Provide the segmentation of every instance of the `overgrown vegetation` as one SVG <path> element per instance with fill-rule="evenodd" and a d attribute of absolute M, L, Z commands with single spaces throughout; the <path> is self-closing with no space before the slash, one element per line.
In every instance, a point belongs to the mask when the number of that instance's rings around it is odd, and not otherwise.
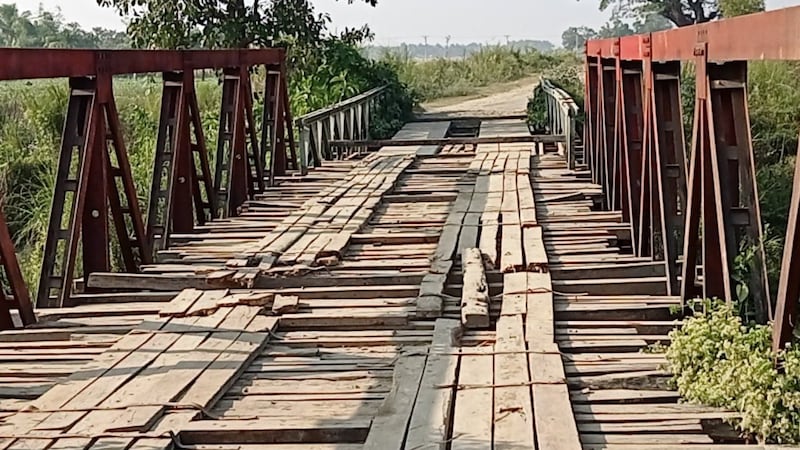
<path fill-rule="evenodd" d="M 15 4 L 0 4 L 0 46 L 5 47 L 86 48 L 122 48 L 130 46 L 130 41 L 125 33 L 97 27 L 89 31 L 83 29 L 76 23 L 66 23 L 59 12 L 52 12 L 42 9 L 41 5 L 36 13 L 29 11 L 20 11 Z"/>
<path fill-rule="evenodd" d="M 728 306 L 720 301 L 705 300 L 697 303 L 698 311 L 693 317 L 684 321 L 683 327 L 670 333 L 672 342 L 667 350 L 666 355 L 680 394 L 689 401 L 741 412 L 741 418 L 731 420 L 745 435 L 764 443 L 795 443 L 800 441 L 800 347 L 794 346 L 775 354 L 771 349 L 771 325 L 744 325 L 734 306 Z"/>
<path fill-rule="evenodd" d="M 574 100 L 581 112 L 584 105 L 584 92 L 583 67 L 568 59 L 559 64 L 542 72 L 542 78 L 549 80 L 552 85 L 563 90 Z M 536 133 L 542 133 L 547 132 L 548 116 L 547 106 L 542 89 L 538 85 L 527 103 L 527 121 L 530 129 Z M 580 137 L 585 123 L 583 114 L 578 114 L 576 118 L 576 131 Z"/>
<path fill-rule="evenodd" d="M 413 58 L 407 53 L 387 53 L 380 59 L 398 73 L 400 79 L 422 100 L 465 95 L 473 93 L 476 87 L 486 86 L 490 84 L 514 81 L 539 74 L 562 64 L 580 66 L 580 61 L 574 54 L 563 52 L 543 53 L 533 49 L 525 50 L 516 50 L 505 47 L 490 47 L 475 53 L 464 59 L 446 59 L 442 58 L 426 61 L 420 61 Z"/>

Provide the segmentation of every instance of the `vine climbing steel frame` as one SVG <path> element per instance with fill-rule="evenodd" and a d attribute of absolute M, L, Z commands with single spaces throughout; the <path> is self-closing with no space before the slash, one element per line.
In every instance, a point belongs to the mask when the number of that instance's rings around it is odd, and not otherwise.
<path fill-rule="evenodd" d="M 266 178 L 292 167 L 294 149 L 285 77 L 285 51 L 281 49 L 198 51 L 0 49 L 4 62 L 0 70 L 0 80 L 69 78 L 70 93 L 61 145 L 58 170 L 37 300 L 39 308 L 69 305 L 75 277 L 76 263 L 80 254 L 84 278 L 94 272 L 106 272 L 112 270 L 110 224 L 114 224 L 123 271 L 134 272 L 154 259 L 153 250 L 168 247 L 170 232 L 194 232 L 194 226 L 218 217 L 236 214 L 245 201 L 264 189 Z M 147 226 L 138 200 L 113 91 L 113 76 L 140 73 L 162 73 L 164 83 Z M 194 70 L 222 70 L 224 90 L 220 115 L 216 178 L 212 178 L 194 85 Z M 261 118 L 262 142 L 258 144 L 251 72 L 264 67 L 266 107 Z"/>
<path fill-rule="evenodd" d="M 799 6 L 649 34 L 588 41 L 586 48 L 586 117 L 585 138 L 588 162 L 594 180 L 604 188 L 606 208 L 621 211 L 623 218 L 631 224 L 632 250 L 637 255 L 665 261 L 669 294 L 680 295 L 684 301 L 698 296 L 717 297 L 730 302 L 738 295 L 732 274 L 736 255 L 746 249 L 751 255 L 748 285 L 761 322 L 775 318 L 774 345 L 777 349 L 788 342 L 796 325 L 800 292 L 800 165 L 795 178 L 780 284 L 775 309 L 769 297 L 747 98 L 747 62 L 755 60 L 800 60 Z M 694 121 L 687 172 L 682 122 L 680 87 L 681 63 L 692 62 L 695 74 Z"/>

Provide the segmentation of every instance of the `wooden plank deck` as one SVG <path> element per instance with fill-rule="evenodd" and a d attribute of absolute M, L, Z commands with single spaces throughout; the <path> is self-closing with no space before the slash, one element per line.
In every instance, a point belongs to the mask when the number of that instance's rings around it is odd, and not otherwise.
<path fill-rule="evenodd" d="M 744 449 L 717 423 L 731 413 L 682 403 L 666 384 L 663 355 L 641 352 L 650 342 L 667 342 L 666 333 L 679 324 L 668 310 L 678 300 L 664 295 L 664 266 L 632 257 L 625 250 L 630 228 L 617 213 L 594 210 L 600 191 L 580 170 L 571 172 L 552 146 L 510 144 L 391 147 L 351 160 L 328 163 L 305 176 L 289 175 L 250 202 L 239 217 L 208 223 L 194 235 L 173 236 L 172 246 L 140 274 L 94 274 L 86 281 L 90 287 L 114 289 L 113 293 L 77 294 L 71 307 L 38 311 L 41 322 L 34 328 L 0 334 L 0 449 L 173 449 L 179 443 L 199 449 L 283 450 L 560 449 Z M 409 123 L 397 139 L 445 138 L 449 121 Z M 528 133 L 521 119 L 483 120 L 479 136 L 510 136 Z M 462 298 L 480 298 L 481 318 L 462 326 Z"/>

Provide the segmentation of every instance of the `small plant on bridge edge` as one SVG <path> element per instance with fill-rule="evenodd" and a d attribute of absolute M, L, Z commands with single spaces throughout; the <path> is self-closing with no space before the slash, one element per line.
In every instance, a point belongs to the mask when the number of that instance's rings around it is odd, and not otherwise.
<path fill-rule="evenodd" d="M 665 353 L 679 393 L 690 402 L 730 409 L 741 413 L 741 417 L 730 421 L 745 435 L 761 442 L 794 443 L 800 442 L 800 348 L 793 346 L 776 353 L 771 350 L 771 326 L 757 325 L 748 326 L 743 324 L 734 307 L 715 299 L 698 300 L 694 305 L 695 315 L 684 321 L 683 327 L 670 332 L 672 343 Z"/>
<path fill-rule="evenodd" d="M 532 96 L 529 100 L 527 106 L 527 122 L 532 134 L 545 134 L 549 132 L 548 121 L 548 114 L 547 105 L 544 92 L 540 85 L 537 85 L 533 92 Z"/>

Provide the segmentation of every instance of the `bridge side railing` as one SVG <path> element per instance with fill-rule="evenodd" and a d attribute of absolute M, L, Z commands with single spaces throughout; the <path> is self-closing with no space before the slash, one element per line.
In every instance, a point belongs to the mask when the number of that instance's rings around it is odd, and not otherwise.
<path fill-rule="evenodd" d="M 329 142 L 339 140 L 366 140 L 370 138 L 371 118 L 388 86 L 380 86 L 325 108 L 318 110 L 297 118 L 295 122 L 299 132 L 299 153 L 301 170 L 305 173 L 309 167 L 318 167 L 326 160 L 335 160 L 345 158 L 364 149 L 355 147 L 342 150 L 331 146 Z"/>
<path fill-rule="evenodd" d="M 554 135 L 563 135 L 565 138 L 563 145 L 564 153 L 570 169 L 574 169 L 577 163 L 575 149 L 575 140 L 577 136 L 576 129 L 576 119 L 579 113 L 579 108 L 571 96 L 562 89 L 554 85 L 553 82 L 547 79 L 543 79 L 539 86 L 541 91 L 544 95 L 547 107 L 548 125 L 550 133 Z"/>
<path fill-rule="evenodd" d="M 699 297 L 723 299 L 730 303 L 741 294 L 733 278 L 736 258 L 743 243 L 752 253 L 746 278 L 757 321 L 774 320 L 773 348 L 782 348 L 789 342 L 800 317 L 800 164 L 796 169 L 777 298 L 774 303 L 770 299 L 748 105 L 748 60 L 800 60 L 800 38 L 795 27 L 800 21 L 800 7 L 793 7 L 648 34 L 589 41 L 586 47 L 585 147 L 593 180 L 603 187 L 606 209 L 620 211 L 626 224 L 630 222 L 632 247 L 636 256 L 664 261 L 669 295 L 680 295 L 684 302 Z M 693 63 L 695 75 L 694 121 L 690 160 L 686 161 L 681 104 L 681 64 Z"/>
<path fill-rule="evenodd" d="M 286 54 L 284 49 L 205 50 L 170 51 L 143 50 L 4 49 L 0 49 L 4 63 L 0 68 L 0 81 L 57 78 L 67 78 L 70 91 L 66 107 L 66 117 L 58 158 L 58 164 L 36 305 L 41 308 L 69 306 L 76 279 L 98 272 L 109 272 L 114 268 L 109 254 L 113 243 L 119 248 L 124 272 L 134 272 L 153 262 L 159 250 L 167 248 L 170 235 L 192 233 L 206 221 L 238 214 L 243 204 L 265 189 L 265 179 L 294 167 L 295 153 L 291 116 L 286 85 Z M 123 129 L 123 118 L 118 112 L 114 90 L 116 76 L 158 72 L 162 77 L 162 98 L 151 181 L 134 179 Z M 214 171 L 209 155 L 211 143 L 205 138 L 197 96 L 195 74 L 199 69 L 220 71 L 222 84 Z M 257 69 L 266 71 L 263 114 L 257 116 L 254 109 L 255 97 L 250 72 Z M 140 205 L 135 184 L 149 181 L 150 185 L 149 206 Z M 0 229 L 0 244 L 8 254 L 9 240 Z M 16 293 L 14 300 L 19 306 L 26 300 Z"/>

